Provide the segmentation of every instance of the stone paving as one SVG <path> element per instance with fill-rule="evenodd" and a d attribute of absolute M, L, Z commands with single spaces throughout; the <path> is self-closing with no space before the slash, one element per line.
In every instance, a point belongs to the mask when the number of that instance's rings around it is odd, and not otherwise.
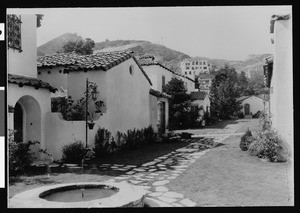
<path fill-rule="evenodd" d="M 225 139 L 224 136 L 214 136 L 214 137 L 186 139 L 189 143 L 186 147 L 178 149 L 144 164 L 138 166 L 132 165 L 110 164 L 103 164 L 96 168 L 102 171 L 114 170 L 124 172 L 120 175 L 112 178 L 107 182 L 119 182 L 126 181 L 131 184 L 139 186 L 147 191 L 147 197 L 153 200 L 162 207 L 190 207 L 198 205 L 188 198 L 184 197 L 184 195 L 176 192 L 171 191 L 165 186 L 171 181 L 176 178 L 187 169 L 190 165 L 194 163 L 202 156 L 215 146 Z"/>

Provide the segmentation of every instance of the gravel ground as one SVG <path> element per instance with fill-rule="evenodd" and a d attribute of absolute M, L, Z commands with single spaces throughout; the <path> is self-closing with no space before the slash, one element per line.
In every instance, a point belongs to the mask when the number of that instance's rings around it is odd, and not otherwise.
<path fill-rule="evenodd" d="M 199 206 L 290 206 L 294 205 L 293 190 L 293 182 L 291 177 L 293 166 L 289 163 L 277 163 L 265 162 L 256 157 L 250 156 L 248 152 L 241 151 L 239 147 L 240 137 L 242 136 L 233 135 L 222 141 L 224 145 L 215 148 L 203 156 L 176 179 L 166 186 L 170 189 L 183 194 L 194 202 Z M 236 132 L 244 132 L 249 128 L 253 130 L 258 127 L 258 119 L 252 120 L 240 120 Z"/>

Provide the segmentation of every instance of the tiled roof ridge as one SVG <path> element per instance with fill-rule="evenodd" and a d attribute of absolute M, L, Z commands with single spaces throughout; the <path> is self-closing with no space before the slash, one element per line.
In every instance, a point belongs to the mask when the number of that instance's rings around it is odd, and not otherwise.
<path fill-rule="evenodd" d="M 168 99 L 172 97 L 168 94 L 163 92 L 160 92 L 152 88 L 150 88 L 149 93 L 157 97 L 161 97 L 168 98 Z"/>
<path fill-rule="evenodd" d="M 195 81 L 188 77 L 184 75 L 177 73 L 174 71 L 161 64 L 161 63 L 156 61 L 153 61 L 149 62 L 140 63 L 141 65 L 142 66 L 147 66 L 156 65 L 160 66 L 165 69 L 174 74 L 185 78 L 193 82 L 195 82 Z"/>
<path fill-rule="evenodd" d="M 52 86 L 48 83 L 41 80 L 33 77 L 29 77 L 20 75 L 12 74 L 9 73 L 8 76 L 8 83 L 17 84 L 21 87 L 24 85 L 29 86 L 31 86 L 35 88 L 36 89 L 43 88 L 47 89 L 51 92 L 56 93 L 54 92 L 58 89 Z"/>

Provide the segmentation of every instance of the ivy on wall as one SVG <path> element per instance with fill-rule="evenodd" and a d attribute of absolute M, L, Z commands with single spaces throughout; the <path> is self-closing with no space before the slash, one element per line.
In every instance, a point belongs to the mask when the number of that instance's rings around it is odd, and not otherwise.
<path fill-rule="evenodd" d="M 9 14 L 8 16 L 7 14 L 7 30 L 8 44 L 8 48 L 19 50 L 19 52 L 22 52 L 21 45 L 21 22 L 22 24 L 20 17 L 17 17 L 19 16 L 13 14 Z"/>

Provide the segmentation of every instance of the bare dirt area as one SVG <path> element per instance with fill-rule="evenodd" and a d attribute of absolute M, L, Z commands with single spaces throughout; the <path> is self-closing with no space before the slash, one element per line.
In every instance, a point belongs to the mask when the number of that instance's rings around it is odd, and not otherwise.
<path fill-rule="evenodd" d="M 254 156 L 250 156 L 248 152 L 241 151 L 239 144 L 241 136 L 237 135 L 233 135 L 221 142 L 224 146 L 219 146 L 213 149 L 204 155 L 195 163 L 190 167 L 176 179 L 167 186 L 172 190 L 183 194 L 187 197 L 197 203 L 198 206 L 290 206 L 294 205 L 293 188 L 293 183 L 291 178 L 293 166 L 289 163 L 276 163 L 266 162 Z M 240 120 L 236 132 L 245 132 L 248 128 L 253 130 L 258 127 L 258 119 L 248 120 Z"/>

